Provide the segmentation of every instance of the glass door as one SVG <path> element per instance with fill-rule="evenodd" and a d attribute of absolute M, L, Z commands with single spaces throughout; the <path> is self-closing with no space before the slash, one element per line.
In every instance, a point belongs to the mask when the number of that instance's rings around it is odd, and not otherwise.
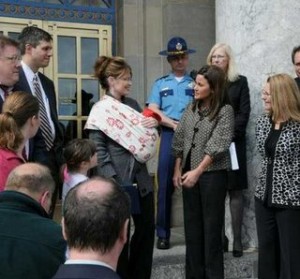
<path fill-rule="evenodd" d="M 64 22 L 55 22 L 21 19 L 6 18 L 0 17 L 1 30 L 0 33 L 13 38 L 17 40 L 19 34 L 23 28 L 29 25 L 37 26 L 49 32 L 53 37 L 53 57 L 48 67 L 41 70 L 55 83 L 59 119 L 63 125 L 65 132 L 65 143 L 71 139 L 86 137 L 83 128 L 92 105 L 99 100 L 101 93 L 100 87 L 98 81 L 93 76 L 93 66 L 98 56 L 102 55 L 106 55 L 110 56 L 112 51 L 112 31 L 111 26 L 107 25 L 80 24 Z"/>
<path fill-rule="evenodd" d="M 98 80 L 93 77 L 93 67 L 96 60 L 100 55 L 111 55 L 111 27 L 98 25 L 65 23 L 56 22 L 55 24 L 48 23 L 48 32 L 53 35 L 54 50 L 58 53 L 54 55 L 53 63 L 48 69 L 52 73 L 58 96 L 58 110 L 59 118 L 63 124 L 65 129 L 65 143 L 72 139 L 86 137 L 84 130 L 84 126 L 88 115 L 93 104 L 98 101 L 101 94 Z"/>

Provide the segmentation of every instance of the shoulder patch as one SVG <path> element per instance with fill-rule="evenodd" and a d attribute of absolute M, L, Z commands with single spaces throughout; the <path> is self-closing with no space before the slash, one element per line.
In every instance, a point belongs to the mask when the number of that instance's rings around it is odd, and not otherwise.
<path fill-rule="evenodd" d="M 160 80 L 163 79 L 164 79 L 170 75 L 164 75 L 166 76 L 159 77 L 159 78 L 155 80 L 155 82 Z"/>

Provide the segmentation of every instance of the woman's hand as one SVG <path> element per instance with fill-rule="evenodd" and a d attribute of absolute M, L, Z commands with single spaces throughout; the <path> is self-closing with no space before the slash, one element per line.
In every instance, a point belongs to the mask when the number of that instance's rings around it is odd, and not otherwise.
<path fill-rule="evenodd" d="M 182 186 L 187 188 L 191 188 L 194 187 L 198 180 L 201 174 L 198 169 L 194 169 L 194 170 L 187 171 L 187 172 L 183 174 L 181 178 L 182 178 Z"/>
<path fill-rule="evenodd" d="M 182 188 L 182 176 L 181 169 L 177 168 L 175 168 L 173 176 L 173 183 L 175 188 L 180 189 Z"/>
<path fill-rule="evenodd" d="M 142 118 L 141 125 L 142 123 L 143 127 L 148 128 L 153 128 L 158 126 L 158 122 L 155 118 L 151 117 L 147 117 L 143 119 Z"/>

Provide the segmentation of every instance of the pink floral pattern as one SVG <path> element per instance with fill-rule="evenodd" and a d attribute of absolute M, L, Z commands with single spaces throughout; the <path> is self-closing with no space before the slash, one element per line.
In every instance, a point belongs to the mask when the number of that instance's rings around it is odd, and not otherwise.
<path fill-rule="evenodd" d="M 131 152 L 138 161 L 144 163 L 155 155 L 158 138 L 158 131 L 154 128 L 146 128 L 142 126 L 141 121 L 145 116 L 126 105 L 111 97 L 106 95 L 98 102 L 93 107 L 87 121 L 85 128 L 93 130 L 102 130 L 105 134 Z"/>

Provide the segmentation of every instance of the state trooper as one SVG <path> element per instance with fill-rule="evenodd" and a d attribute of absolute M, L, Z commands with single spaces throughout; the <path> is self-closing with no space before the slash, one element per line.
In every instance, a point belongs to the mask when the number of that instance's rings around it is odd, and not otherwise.
<path fill-rule="evenodd" d="M 189 54 L 194 53 L 194 49 L 188 49 L 186 41 L 180 37 L 173 37 L 168 41 L 167 49 L 159 52 L 159 55 L 166 56 L 171 68 L 171 73 L 156 80 L 153 85 L 150 96 L 147 102 L 149 108 L 158 113 L 161 117 L 161 139 L 160 143 L 157 175 L 158 175 L 157 220 L 156 228 L 158 240 L 157 241 L 157 249 L 169 249 L 170 245 L 169 238 L 170 240 L 171 199 L 174 188 L 172 179 L 173 175 L 175 161 L 171 151 L 172 140 L 174 131 L 187 105 L 193 100 L 194 86 L 194 81 L 187 72 L 187 68 L 189 60 Z"/>

